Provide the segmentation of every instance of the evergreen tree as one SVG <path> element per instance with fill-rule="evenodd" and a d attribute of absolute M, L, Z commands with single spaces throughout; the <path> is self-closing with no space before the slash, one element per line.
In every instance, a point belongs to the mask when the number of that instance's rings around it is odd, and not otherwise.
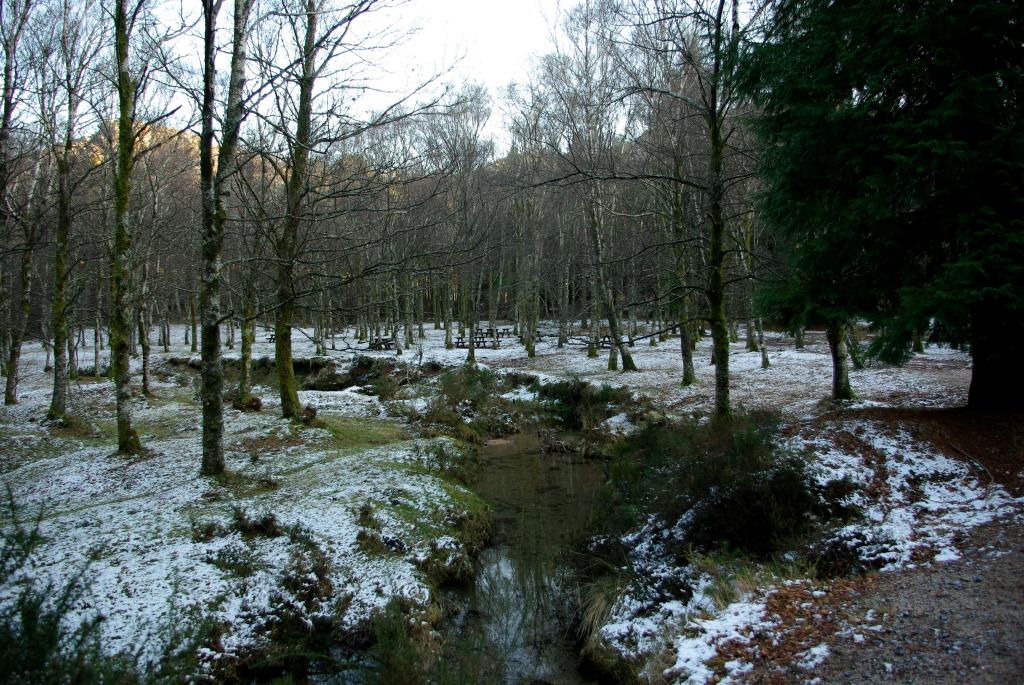
<path fill-rule="evenodd" d="M 940 0 L 835 2 L 828 0 L 785 0 L 778 4 L 765 40 L 747 55 L 746 80 L 760 110 L 759 130 L 765 147 L 762 170 L 768 187 L 764 200 L 765 219 L 781 239 L 791 272 L 787 284 L 772 289 L 772 297 L 803 317 L 837 325 L 858 314 L 872 319 L 881 332 L 871 351 L 888 361 L 902 361 L 909 355 L 915 331 L 932 319 L 950 342 L 969 343 L 974 361 L 969 403 L 973 407 L 1023 406 L 1024 402 L 1024 254 L 1024 141 L 1021 128 L 1024 75 L 1024 5 L 1006 0 L 967 2 Z"/>

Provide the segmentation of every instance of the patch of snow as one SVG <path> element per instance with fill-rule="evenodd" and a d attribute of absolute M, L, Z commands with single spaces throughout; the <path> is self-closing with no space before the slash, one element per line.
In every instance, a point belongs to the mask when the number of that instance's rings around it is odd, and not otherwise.
<path fill-rule="evenodd" d="M 797 664 L 800 669 L 811 671 L 823 664 L 830 654 L 830 650 L 827 644 L 823 643 L 804 651 L 799 656 Z"/>
<path fill-rule="evenodd" d="M 631 434 L 637 430 L 637 426 L 630 421 L 626 413 L 623 412 L 615 415 L 604 421 L 601 425 L 607 432 L 613 435 L 618 435 L 622 436 Z"/>
<path fill-rule="evenodd" d="M 521 386 L 515 388 L 511 391 L 501 394 L 500 397 L 510 401 L 533 402 L 538 400 L 538 393 L 532 391 L 527 387 Z"/>

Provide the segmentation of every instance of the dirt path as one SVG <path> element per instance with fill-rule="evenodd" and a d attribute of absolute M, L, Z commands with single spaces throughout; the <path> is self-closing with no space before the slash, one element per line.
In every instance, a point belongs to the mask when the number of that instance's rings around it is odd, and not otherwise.
<path fill-rule="evenodd" d="M 823 683 L 907 683 L 1024 685 L 1024 515 L 1017 516 L 972 530 L 959 541 L 960 560 L 875 576 L 863 595 L 843 607 L 844 621 L 850 628 L 848 637 L 838 637 L 830 644 L 831 656 L 816 674 Z M 868 418 L 900 422 L 952 458 L 958 458 L 978 468 L 980 478 L 994 480 L 1016 497 L 1024 495 L 1024 418 L 1020 412 L 991 414 L 954 410 L 880 410 L 861 412 Z"/>
<path fill-rule="evenodd" d="M 1024 683 L 1024 520 L 1014 520 L 979 528 L 966 539 L 961 560 L 890 574 L 880 574 L 866 594 L 844 607 L 850 630 L 830 645 L 832 656 L 810 677 L 819 676 L 821 683 L 934 683 L 939 684 L 988 683 L 1004 685 Z"/>

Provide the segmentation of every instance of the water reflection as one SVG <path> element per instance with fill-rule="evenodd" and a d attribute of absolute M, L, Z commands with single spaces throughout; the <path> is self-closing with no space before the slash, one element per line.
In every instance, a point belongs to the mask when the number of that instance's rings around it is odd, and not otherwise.
<path fill-rule="evenodd" d="M 601 465 L 570 454 L 543 454 L 534 436 L 520 435 L 485 448 L 483 475 L 473 488 L 492 505 L 495 515 L 494 544 L 481 554 L 476 582 L 465 600 L 459 617 L 462 647 L 483 652 L 492 677 L 506 683 L 546 682 L 561 685 L 578 685 L 585 682 L 576 671 L 576 651 L 570 625 L 578 591 L 567 562 L 567 552 L 579 543 L 591 520 L 595 494 L 604 476 Z"/>

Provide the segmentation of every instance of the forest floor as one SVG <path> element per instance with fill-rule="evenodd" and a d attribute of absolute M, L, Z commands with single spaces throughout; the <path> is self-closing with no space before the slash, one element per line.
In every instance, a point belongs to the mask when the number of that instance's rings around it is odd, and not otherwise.
<path fill-rule="evenodd" d="M 259 413 L 226 412 L 228 480 L 189 478 L 199 470 L 199 410 L 190 375 L 167 360 L 190 355 L 176 326 L 170 351 L 153 350 L 153 398 L 137 397 L 134 413 L 148 454 L 129 460 L 113 456 L 113 397 L 109 383 L 82 381 L 73 385 L 71 407 L 80 422 L 70 429 L 45 424 L 51 380 L 38 345 L 26 346 L 19 405 L 0 408 L 0 476 L 29 524 L 37 520 L 46 541 L 20 580 L 0 588 L 0 601 L 9 601 L 25 581 L 56 584 L 83 572 L 90 586 L 75 615 L 102 614 L 108 648 L 158 656 L 180 616 L 212 613 L 220 632 L 208 661 L 241 659 L 247 650 L 273 639 L 288 621 L 315 622 L 329 603 L 354 630 L 395 596 L 421 605 L 429 618 L 431 576 L 459 572 L 478 544 L 484 509 L 473 493 L 445 474 L 460 447 L 448 438 L 415 438 L 402 412 L 423 410 L 435 389 L 415 388 L 388 403 L 354 388 L 338 392 L 301 390 L 300 401 L 317 408 L 322 427 L 297 427 L 274 416 L 278 401 L 271 387 L 256 387 L 265 409 Z M 836 409 L 827 402 L 832 372 L 823 336 L 811 334 L 803 351 L 782 334 L 768 334 L 770 369 L 760 369 L 761 357 L 734 343 L 729 354 L 734 406 L 783 412 L 787 444 L 808 454 L 821 479 L 845 476 L 854 482 L 865 519 L 838 532 L 861 541 L 880 573 L 829 581 L 790 577 L 748 588 L 730 602 L 717 602 L 699 590 L 690 602 L 623 595 L 600 632 L 610 647 L 642 667 L 654 682 L 946 682 L 941 665 L 956 666 L 978 682 L 1009 682 L 1022 676 L 1020 583 L 1024 529 L 1024 420 L 1021 416 L 975 415 L 957 409 L 966 402 L 971 360 L 963 352 L 932 346 L 900 368 L 876 364 L 850 374 L 858 400 Z M 558 350 L 549 331 L 532 359 L 515 340 L 476 350 L 477 363 L 498 371 L 529 372 L 544 381 L 577 378 L 596 384 L 624 385 L 665 414 L 680 417 L 708 413 L 714 392 L 708 340 L 697 345 L 697 384 L 683 389 L 678 339 L 632 348 L 638 373 L 607 371 L 607 352 L 591 360 L 580 343 Z M 427 330 L 428 338 L 400 356 L 406 363 L 460 365 L 467 350 L 445 350 L 442 331 Z M 394 358 L 395 352 L 369 352 L 341 337 L 329 354 L 342 366 L 359 355 Z M 658 546 L 636 531 L 637 569 L 658 567 Z M 273 356 L 272 345 L 260 331 L 254 356 Z M 313 356 L 310 340 L 297 336 L 295 357 Z M 608 428 L 632 430 L 627 419 Z"/>

